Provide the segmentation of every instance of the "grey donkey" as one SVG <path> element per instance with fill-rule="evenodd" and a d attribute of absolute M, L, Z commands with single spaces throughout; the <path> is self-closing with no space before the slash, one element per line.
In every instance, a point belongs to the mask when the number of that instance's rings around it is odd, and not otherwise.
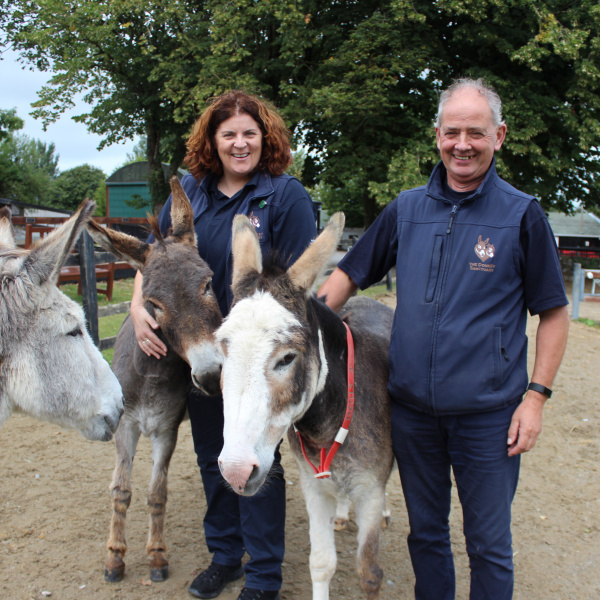
<path fill-rule="evenodd" d="M 17 410 L 42 420 L 78 430 L 88 439 L 106 441 L 111 439 L 124 409 L 120 384 L 87 332 L 82 307 L 62 293 L 56 286 L 59 272 L 95 208 L 95 202 L 84 201 L 77 212 L 54 232 L 28 250 L 17 248 L 8 209 L 0 210 L 0 426 Z"/>

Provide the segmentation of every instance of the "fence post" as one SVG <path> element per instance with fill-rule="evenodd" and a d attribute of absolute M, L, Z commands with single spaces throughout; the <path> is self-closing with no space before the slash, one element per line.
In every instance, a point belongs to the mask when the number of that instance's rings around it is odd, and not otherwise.
<path fill-rule="evenodd" d="M 78 242 L 79 249 L 80 273 L 82 288 L 82 295 L 83 307 L 87 323 L 88 330 L 95 344 L 99 346 L 98 302 L 97 295 L 95 263 L 94 244 L 90 235 L 85 230 Z"/>
<path fill-rule="evenodd" d="M 573 319 L 579 319 L 579 305 L 582 299 L 582 278 L 581 263 L 574 263 L 574 267 L 572 289 L 572 293 L 573 305 L 571 317 Z"/>

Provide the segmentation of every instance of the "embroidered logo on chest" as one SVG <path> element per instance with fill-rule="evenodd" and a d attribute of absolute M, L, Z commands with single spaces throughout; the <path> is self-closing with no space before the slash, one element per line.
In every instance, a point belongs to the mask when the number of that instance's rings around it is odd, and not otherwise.
<path fill-rule="evenodd" d="M 484 240 L 480 234 L 474 248 L 474 251 L 481 263 L 474 262 L 470 263 L 470 270 L 476 270 L 490 272 L 494 271 L 495 265 L 493 264 L 488 264 L 484 265 L 487 261 L 495 256 L 496 252 L 495 246 L 489 241 L 489 237 Z"/>
<path fill-rule="evenodd" d="M 255 229 L 259 229 L 261 224 L 260 219 L 257 215 L 256 217 L 252 211 L 248 216 L 249 219 L 251 223 Z"/>
<path fill-rule="evenodd" d="M 489 243 L 489 238 L 482 240 L 482 236 L 480 235 L 476 244 L 474 250 L 477 255 L 482 262 L 485 262 L 489 259 L 494 257 L 495 253 L 495 248 L 493 244 Z"/>

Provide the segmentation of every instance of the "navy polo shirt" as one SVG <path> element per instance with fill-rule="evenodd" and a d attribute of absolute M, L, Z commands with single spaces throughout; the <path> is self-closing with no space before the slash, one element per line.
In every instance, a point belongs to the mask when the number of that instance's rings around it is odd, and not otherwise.
<path fill-rule="evenodd" d="M 230 283 L 227 275 L 228 251 L 231 238 L 232 221 L 249 193 L 257 186 L 252 180 L 230 198 L 218 190 L 217 185 L 218 181 L 216 177 L 211 176 L 207 186 L 208 207 L 195 224 L 199 255 L 208 263 L 213 272 L 212 285 L 216 295 L 221 311 L 224 316 L 229 312 L 227 289 Z"/>

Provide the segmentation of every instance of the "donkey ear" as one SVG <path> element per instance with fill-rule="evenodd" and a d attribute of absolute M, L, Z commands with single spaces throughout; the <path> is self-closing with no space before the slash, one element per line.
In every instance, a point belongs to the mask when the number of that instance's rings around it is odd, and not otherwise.
<path fill-rule="evenodd" d="M 52 278 L 58 277 L 58 273 L 72 250 L 87 221 L 92 217 L 96 204 L 92 200 L 86 199 L 82 203 L 76 213 L 67 221 L 47 237 L 36 244 L 25 261 L 23 267 L 34 281 L 40 284 Z"/>
<path fill-rule="evenodd" d="M 233 264 L 232 287 L 234 294 L 240 280 L 246 275 L 252 273 L 262 273 L 262 255 L 258 238 L 255 230 L 248 218 L 244 215 L 236 215 L 233 220 L 232 231 L 232 244 Z"/>
<path fill-rule="evenodd" d="M 4 205 L 0 210 L 0 248 L 15 249 L 15 243 L 14 234 L 11 221 L 11 212 L 9 208 Z"/>
<path fill-rule="evenodd" d="M 95 242 L 109 252 L 126 261 L 142 271 L 150 251 L 150 245 L 141 241 L 135 237 L 127 234 L 103 227 L 91 220 L 87 224 L 87 230 Z"/>
<path fill-rule="evenodd" d="M 196 237 L 194 227 L 194 214 L 189 199 L 182 186 L 180 181 L 176 175 L 170 178 L 170 185 L 172 193 L 171 215 L 172 229 L 172 235 L 181 238 L 185 242 L 190 244 L 196 247 Z"/>
<path fill-rule="evenodd" d="M 309 297 L 312 293 L 312 288 L 317 278 L 326 267 L 338 245 L 342 235 L 345 221 L 345 215 L 341 212 L 337 212 L 331 217 L 327 226 L 317 238 L 288 270 L 288 274 L 293 284 L 300 289 Z"/>

